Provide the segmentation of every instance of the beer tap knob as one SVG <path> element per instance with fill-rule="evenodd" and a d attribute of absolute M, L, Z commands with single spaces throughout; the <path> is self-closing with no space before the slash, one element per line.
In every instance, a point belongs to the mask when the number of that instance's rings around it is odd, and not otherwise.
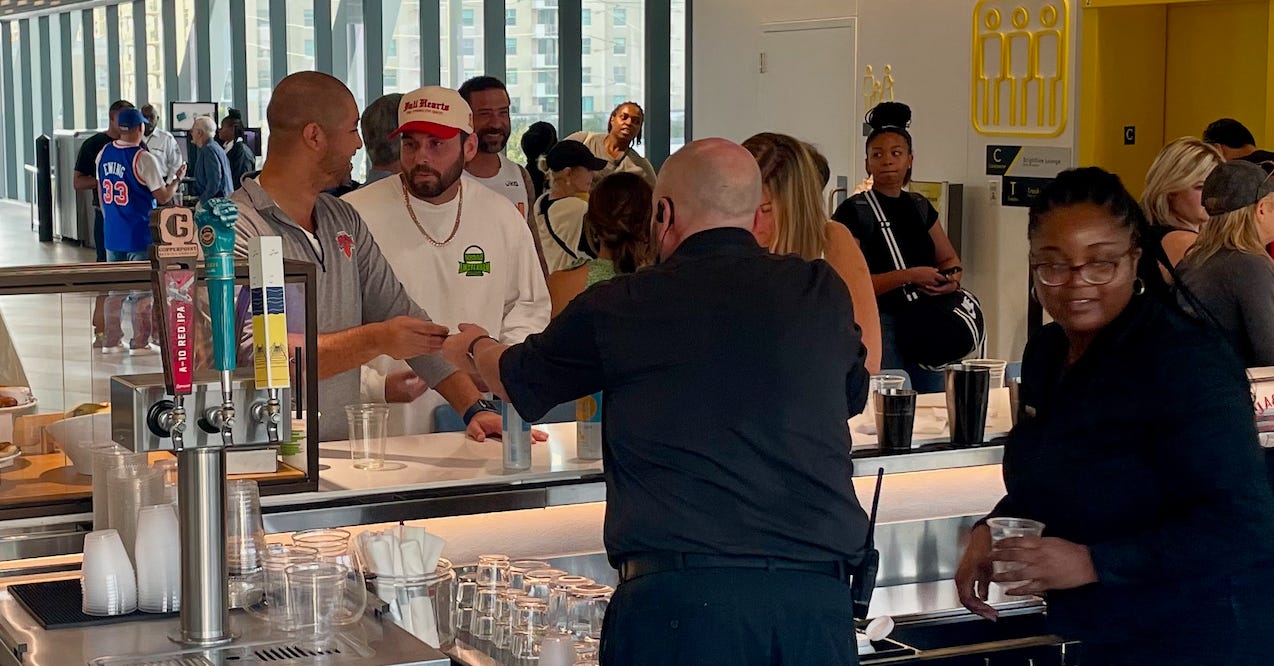
<path fill-rule="evenodd" d="M 272 444 L 281 443 L 281 432 L 282 412 L 278 389 L 272 388 L 268 390 L 269 399 L 265 402 L 257 402 L 252 408 L 253 416 L 258 423 L 264 424 L 266 428 L 268 441 Z"/>

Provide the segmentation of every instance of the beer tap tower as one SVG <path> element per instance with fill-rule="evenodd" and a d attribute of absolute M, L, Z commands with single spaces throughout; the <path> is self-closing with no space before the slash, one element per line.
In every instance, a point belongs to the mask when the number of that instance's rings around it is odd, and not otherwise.
<path fill-rule="evenodd" d="M 179 635 L 172 637 L 181 644 L 204 647 L 230 642 L 225 546 L 224 497 L 226 448 L 233 446 L 236 417 L 234 371 L 236 364 L 234 243 L 237 208 L 226 199 L 212 199 L 192 220 L 189 209 L 167 208 L 153 214 L 152 230 L 156 243 L 151 255 L 164 335 L 163 355 L 166 388 L 173 400 L 156 402 L 150 409 L 151 428 L 171 438 L 178 465 L 178 502 L 180 521 L 182 603 Z M 183 398 L 192 391 L 193 338 L 195 265 L 199 246 L 203 247 L 210 312 L 214 369 L 219 373 L 221 402 L 206 408 L 196 421 L 201 431 L 218 437 L 185 437 L 187 419 Z M 145 450 L 138 440 L 133 447 Z"/>

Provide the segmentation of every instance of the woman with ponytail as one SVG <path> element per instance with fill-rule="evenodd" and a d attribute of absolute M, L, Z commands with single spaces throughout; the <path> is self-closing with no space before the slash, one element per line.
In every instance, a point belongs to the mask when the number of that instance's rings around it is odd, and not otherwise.
<path fill-rule="evenodd" d="M 810 146 L 788 135 L 767 132 L 755 135 L 741 144 L 756 158 L 762 177 L 762 202 L 753 232 L 758 242 L 775 254 L 796 254 L 807 260 L 825 259 L 850 290 L 855 322 L 861 331 L 862 341 L 867 350 L 866 366 L 873 375 L 881 370 L 880 324 L 869 270 L 860 248 L 854 238 L 842 225 L 829 221 L 822 204 L 822 188 L 826 181 L 819 167 L 820 154 Z"/>
<path fill-rule="evenodd" d="M 650 222 L 652 214 L 652 189 L 641 175 L 621 171 L 603 178 L 590 193 L 584 226 L 584 235 L 597 257 L 574 268 L 551 273 L 547 279 L 552 303 L 552 316 L 556 317 L 575 297 L 594 284 L 607 280 L 619 274 L 632 273 L 648 263 L 650 251 Z"/>

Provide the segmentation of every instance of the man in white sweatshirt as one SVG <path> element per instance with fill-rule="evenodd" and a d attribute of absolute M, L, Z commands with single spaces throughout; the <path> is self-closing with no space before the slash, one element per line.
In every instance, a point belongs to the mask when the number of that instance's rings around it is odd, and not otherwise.
<path fill-rule="evenodd" d="M 480 322 L 502 341 L 514 344 L 543 329 L 550 319 L 551 303 L 531 234 L 523 218 L 504 196 L 482 185 L 465 172 L 465 165 L 478 151 L 470 107 L 456 91 L 431 85 L 404 95 L 399 108 L 399 126 L 390 137 L 401 141 L 401 175 L 376 182 L 342 197 L 358 211 L 412 299 L 426 309 L 436 323 L 453 327 L 462 322 Z M 434 429 L 433 411 L 445 402 L 432 390 L 409 403 L 391 406 L 390 435 L 429 432 Z M 408 369 L 401 362 L 382 356 L 363 367 L 363 399 L 385 402 L 385 377 Z M 463 415 L 466 425 L 478 411 L 494 407 L 483 403 Z"/>

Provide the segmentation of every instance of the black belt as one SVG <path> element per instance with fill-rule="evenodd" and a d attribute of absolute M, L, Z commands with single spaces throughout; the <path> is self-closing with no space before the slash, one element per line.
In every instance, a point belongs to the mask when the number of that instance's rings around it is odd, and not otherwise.
<path fill-rule="evenodd" d="M 814 573 L 830 576 L 840 581 L 848 583 L 854 568 L 847 561 L 826 561 L 814 562 L 750 556 L 711 555 L 669 552 L 657 552 L 630 557 L 621 562 L 619 568 L 620 582 L 627 582 L 643 576 L 664 572 L 694 569 L 731 568 L 756 569 L 774 571 L 792 571 Z"/>

